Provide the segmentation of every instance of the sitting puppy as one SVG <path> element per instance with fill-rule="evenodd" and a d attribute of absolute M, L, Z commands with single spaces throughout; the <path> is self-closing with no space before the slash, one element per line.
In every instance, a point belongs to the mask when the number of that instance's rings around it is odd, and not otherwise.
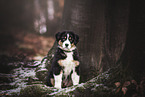
<path fill-rule="evenodd" d="M 72 85 L 76 85 L 79 84 L 79 78 L 80 80 L 79 71 L 79 64 L 80 64 L 79 60 L 79 56 L 77 50 L 76 45 L 79 41 L 79 36 L 75 34 L 71 31 L 65 31 L 61 32 L 58 32 L 56 35 L 57 47 L 52 63 L 51 68 L 48 75 L 47 81 L 47 85 L 49 86 L 53 86 L 57 88 L 62 88 L 67 87 Z"/>

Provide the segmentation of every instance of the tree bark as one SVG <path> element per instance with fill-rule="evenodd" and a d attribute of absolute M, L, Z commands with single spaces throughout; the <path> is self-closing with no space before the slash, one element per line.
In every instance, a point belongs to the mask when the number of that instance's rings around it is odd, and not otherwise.
<path fill-rule="evenodd" d="M 128 29 L 129 7 L 129 0 L 123 1 L 118 1 L 110 0 L 112 1 L 108 1 L 106 7 L 107 5 L 106 10 L 106 31 L 103 45 L 104 51 L 104 56 L 102 64 L 104 68 L 104 71 L 105 70 L 107 69 L 112 66 L 115 66 L 117 61 L 119 60 L 120 56 L 121 55 L 125 45 L 126 40 L 126 36 Z M 109 67 L 107 68 L 104 67 Z"/>
<path fill-rule="evenodd" d="M 100 62 L 100 61 L 102 57 L 102 50 L 101 52 L 103 36 L 106 30 L 105 19 L 105 0 L 98 1 L 88 0 L 76 0 L 70 1 L 72 0 L 66 0 L 65 2 L 63 20 L 61 29 L 72 30 L 80 36 L 80 41 L 78 45 L 80 55 L 81 63 L 81 76 L 82 74 L 81 80 L 84 81 L 85 81 L 97 75 L 97 72 L 101 71 L 100 68 L 102 68 Z M 98 29 L 96 29 L 96 26 L 98 26 Z"/>
<path fill-rule="evenodd" d="M 141 9 L 144 9 L 144 2 L 138 2 L 137 6 L 134 1 L 116 1 L 110 0 L 112 1 L 102 0 L 93 1 L 87 0 L 66 0 L 64 6 L 63 18 L 62 23 L 60 30 L 72 30 L 80 36 L 80 41 L 78 45 L 78 49 L 80 54 L 81 64 L 81 82 L 87 81 L 97 75 L 101 72 L 108 70 L 110 68 L 115 66 L 119 64 L 121 66 L 120 69 L 121 73 L 123 70 L 125 76 L 125 74 L 126 74 L 124 70 L 140 72 L 140 71 L 143 72 L 143 65 L 140 63 L 145 64 L 141 61 L 143 61 L 144 53 L 144 20 L 144 11 Z M 138 69 L 137 71 L 135 70 L 138 66 L 135 64 L 140 64 Z M 141 24 L 140 26 L 136 25 L 136 23 Z M 140 31 L 140 34 L 137 34 L 137 31 Z M 135 73 L 139 75 L 141 73 Z"/>
<path fill-rule="evenodd" d="M 145 77 L 145 66 L 144 68 L 145 60 L 144 62 L 145 54 L 145 10 L 142 9 L 145 9 L 145 1 L 143 0 L 141 0 L 136 3 L 135 0 L 131 0 L 133 1 L 130 1 L 130 9 L 129 22 L 129 26 L 127 35 L 127 39 L 125 47 L 120 59 L 120 63 L 122 64 L 123 71 L 125 72 L 124 75 L 127 74 L 126 76 L 131 76 L 133 80 L 134 79 L 139 82 Z"/>
<path fill-rule="evenodd" d="M 82 81 L 85 81 L 95 76 L 101 72 L 106 70 L 112 66 L 115 66 L 116 63 L 120 57 L 121 54 L 124 48 L 125 43 L 126 39 L 126 34 L 128 30 L 128 21 L 129 3 L 128 1 L 124 2 L 125 1 L 115 1 L 99 0 L 95 1 L 85 0 L 76 0 L 70 1 L 72 0 L 66 0 L 65 3 L 63 17 L 62 23 L 61 30 L 72 30 L 77 33 L 80 37 L 80 41 L 78 45 L 81 61 L 81 76 Z"/>

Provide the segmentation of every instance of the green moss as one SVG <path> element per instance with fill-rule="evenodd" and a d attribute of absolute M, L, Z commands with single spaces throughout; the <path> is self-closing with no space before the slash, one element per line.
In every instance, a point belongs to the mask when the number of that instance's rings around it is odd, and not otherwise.
<path fill-rule="evenodd" d="M 80 97 L 78 96 L 83 97 L 87 95 L 89 97 L 89 96 L 92 97 L 97 97 L 95 96 L 102 97 L 113 97 L 113 92 L 111 91 L 114 89 L 109 86 L 105 84 L 113 78 L 110 78 L 110 74 L 113 74 L 107 71 L 103 73 L 98 75 L 98 76 L 90 80 L 85 83 L 80 84 L 75 86 L 70 87 L 59 90 L 54 88 L 51 88 L 41 84 L 37 85 L 35 84 L 28 86 L 25 88 L 21 90 L 20 95 L 19 97 L 71 97 L 73 96 Z M 37 70 L 37 76 L 43 77 L 42 76 L 44 74 L 43 70 L 42 72 L 38 72 Z M 41 78 L 43 79 L 45 78 Z"/>
<path fill-rule="evenodd" d="M 23 97 L 42 97 L 40 96 L 44 93 L 40 92 L 43 90 L 38 86 L 27 86 L 27 87 L 21 90 L 20 92 L 20 96 Z"/>
<path fill-rule="evenodd" d="M 45 84 L 46 80 L 46 79 L 48 71 L 44 70 L 40 70 L 36 72 L 36 77 L 40 79 L 39 80 L 44 82 Z"/>
<path fill-rule="evenodd" d="M 42 85 L 33 85 L 29 86 L 25 87 L 27 88 L 21 89 L 19 97 L 40 97 L 47 94 L 48 93 L 54 92 L 53 91 L 53 89 L 46 87 L 45 87 Z"/>

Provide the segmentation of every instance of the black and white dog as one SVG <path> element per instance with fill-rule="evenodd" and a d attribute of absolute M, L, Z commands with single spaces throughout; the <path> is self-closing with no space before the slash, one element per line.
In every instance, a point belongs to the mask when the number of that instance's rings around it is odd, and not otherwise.
<path fill-rule="evenodd" d="M 53 86 L 57 88 L 61 88 L 79 84 L 79 78 L 80 80 L 79 71 L 79 64 L 80 64 L 79 60 L 79 56 L 77 50 L 76 45 L 79 41 L 79 36 L 75 34 L 71 31 L 62 31 L 64 32 L 59 32 L 56 34 L 56 38 L 57 44 L 58 45 L 53 59 L 50 71 L 49 72 L 47 80 L 47 85 L 49 86 Z"/>

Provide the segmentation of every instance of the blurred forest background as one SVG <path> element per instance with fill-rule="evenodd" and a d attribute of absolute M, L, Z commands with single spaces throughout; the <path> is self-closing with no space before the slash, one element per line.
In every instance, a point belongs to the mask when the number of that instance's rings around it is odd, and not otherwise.
<path fill-rule="evenodd" d="M 111 87 L 110 97 L 117 97 L 111 95 L 114 88 L 115 90 L 115 94 L 119 93 L 119 97 L 125 96 L 126 97 L 145 97 L 145 60 L 144 62 L 145 56 L 145 1 L 143 0 L 102 0 L 20 0 L 1 0 L 0 3 L 0 51 L 1 73 L 8 73 L 5 71 L 9 71 L 8 67 L 4 64 L 18 60 L 23 61 L 40 60 L 46 55 L 50 58 L 46 59 L 50 61 L 55 51 L 56 45 L 54 36 L 56 32 L 66 30 L 72 30 L 80 36 L 80 41 L 78 45 L 78 49 L 80 54 L 81 66 L 80 64 L 81 74 L 81 82 L 85 82 L 95 77 L 104 72 L 109 71 L 109 77 L 105 77 L 101 76 L 103 79 L 98 82 L 106 87 Z M 78 89 L 73 94 L 78 96 L 82 95 L 86 95 L 90 96 L 102 95 L 106 95 L 105 92 L 95 90 L 94 91 L 92 87 L 98 88 L 93 83 L 91 87 L 85 88 L 83 93 Z M 0 78 L 3 79 L 3 74 L 1 74 Z M 5 87 L 1 88 L 5 90 Z M 51 51 L 48 53 L 49 49 Z M 0 84 L 2 86 L 5 84 Z M 2 83 L 5 81 L 1 81 Z"/>
<path fill-rule="evenodd" d="M 52 47 L 54 40 L 54 36 L 56 32 L 57 32 L 61 21 L 63 8 L 64 4 L 64 0 L 21 0 L 23 1 L 15 0 L 8 1 L 6 0 L 1 0 L 0 3 L 0 14 L 1 12 L 0 19 L 0 46 L 1 44 L 0 52 L 1 56 L 2 54 L 11 55 L 23 55 L 27 56 L 32 59 L 32 55 L 34 58 L 34 55 L 39 54 L 45 56 L 48 52 L 51 47 Z"/>

